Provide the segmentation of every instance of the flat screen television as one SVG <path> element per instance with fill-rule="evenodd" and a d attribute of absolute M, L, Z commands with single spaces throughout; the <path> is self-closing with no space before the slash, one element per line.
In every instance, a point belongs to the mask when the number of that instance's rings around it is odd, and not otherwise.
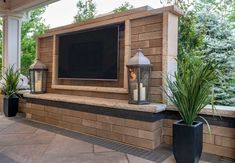
<path fill-rule="evenodd" d="M 92 80 L 118 80 L 119 41 L 119 36 L 120 24 L 116 25 L 111 25 L 98 28 L 92 29 L 76 32 L 64 34 L 58 36 L 58 79 L 69 79 Z"/>

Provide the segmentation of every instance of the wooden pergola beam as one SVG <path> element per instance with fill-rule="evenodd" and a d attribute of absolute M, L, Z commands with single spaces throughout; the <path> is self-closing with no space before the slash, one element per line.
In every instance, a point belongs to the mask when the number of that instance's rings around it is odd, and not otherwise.
<path fill-rule="evenodd" d="M 16 13 L 25 12 L 34 8 L 41 7 L 55 2 L 60 0 L 16 0 L 0 0 L 0 14 L 9 13 Z"/>

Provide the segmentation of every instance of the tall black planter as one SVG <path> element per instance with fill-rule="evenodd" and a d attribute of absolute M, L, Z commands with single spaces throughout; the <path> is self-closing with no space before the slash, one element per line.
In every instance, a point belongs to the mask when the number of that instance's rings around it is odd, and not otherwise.
<path fill-rule="evenodd" d="M 192 126 L 188 126 L 184 124 L 182 120 L 178 121 L 173 124 L 173 152 L 177 163 L 198 163 L 200 159 L 202 151 L 203 131 L 203 124 L 204 123 L 195 121 Z"/>
<path fill-rule="evenodd" d="M 17 97 L 6 97 L 5 95 L 4 99 L 3 108 L 5 116 L 10 117 L 16 116 L 16 115 L 18 111 L 18 104 L 19 98 Z"/>

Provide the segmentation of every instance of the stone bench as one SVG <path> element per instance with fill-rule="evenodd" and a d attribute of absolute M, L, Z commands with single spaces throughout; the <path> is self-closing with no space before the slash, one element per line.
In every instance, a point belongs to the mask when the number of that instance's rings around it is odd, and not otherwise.
<path fill-rule="evenodd" d="M 23 95 L 25 100 L 22 109 L 26 114 L 27 118 L 38 121 L 54 125 L 68 129 L 100 137 L 109 139 L 143 148 L 154 149 L 162 143 L 162 120 L 164 115 L 160 113 L 166 109 L 166 105 L 162 104 L 136 105 L 128 104 L 128 101 L 124 100 L 118 100 L 99 98 L 86 97 L 82 96 L 64 95 L 46 93 L 48 94 L 31 94 L 27 93 Z"/>

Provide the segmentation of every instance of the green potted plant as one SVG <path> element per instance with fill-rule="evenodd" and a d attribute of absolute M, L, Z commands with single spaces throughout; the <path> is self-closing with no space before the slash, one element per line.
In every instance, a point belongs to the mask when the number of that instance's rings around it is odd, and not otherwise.
<path fill-rule="evenodd" d="M 178 61 L 178 71 L 174 73 L 173 78 L 169 77 L 167 78 L 168 90 L 165 91 L 169 99 L 176 107 L 182 120 L 173 123 L 173 152 L 177 163 L 195 163 L 199 162 L 201 156 L 203 143 L 203 123 L 195 120 L 199 117 L 200 111 L 207 105 L 213 101 L 212 90 L 214 84 L 217 78 L 216 64 L 209 62 L 204 62 L 200 57 L 193 55 L 187 55 L 181 60 L 183 61 Z M 209 126 L 207 122 L 204 118 L 200 116 L 206 123 Z"/>
<path fill-rule="evenodd" d="M 16 116 L 16 115 L 18 111 L 18 103 L 19 99 L 18 92 L 18 85 L 20 73 L 18 70 L 14 70 L 14 66 L 12 66 L 10 67 L 5 69 L 3 74 L 2 77 L 2 81 L 4 82 L 1 82 L 2 88 L 2 90 L 5 96 L 4 95 L 3 104 L 3 109 L 5 116 L 9 117 Z"/>

